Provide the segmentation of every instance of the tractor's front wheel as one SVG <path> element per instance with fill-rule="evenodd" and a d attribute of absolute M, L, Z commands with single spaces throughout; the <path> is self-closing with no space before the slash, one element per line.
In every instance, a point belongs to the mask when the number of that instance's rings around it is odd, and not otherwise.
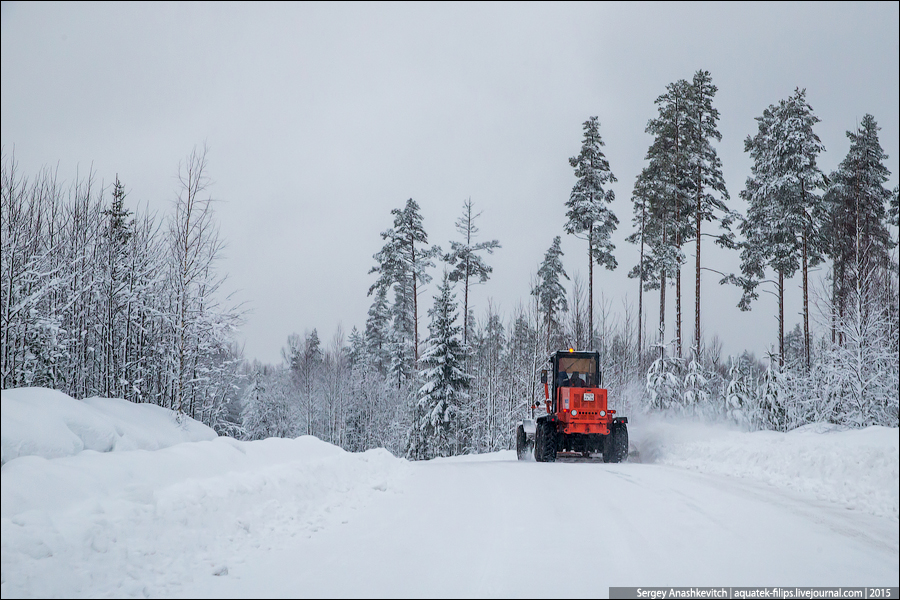
<path fill-rule="evenodd" d="M 539 430 L 540 434 L 541 462 L 555 462 L 557 457 L 557 433 L 553 424 L 545 421 Z"/>

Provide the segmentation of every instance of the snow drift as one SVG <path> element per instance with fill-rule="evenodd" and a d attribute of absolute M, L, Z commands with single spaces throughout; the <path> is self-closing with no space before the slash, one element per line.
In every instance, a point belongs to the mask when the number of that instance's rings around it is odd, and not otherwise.
<path fill-rule="evenodd" d="M 675 420 L 662 420 L 645 417 L 631 425 L 631 437 L 639 451 L 642 462 L 674 466 L 700 472 L 752 479 L 795 491 L 814 494 L 818 499 L 837 503 L 847 508 L 898 519 L 900 510 L 900 430 L 878 426 L 855 430 L 824 423 L 808 425 L 786 433 L 768 431 L 746 432 L 722 426 Z"/>
<path fill-rule="evenodd" d="M 21 388 L 0 391 L 0 405 L 2 409 L 2 436 L 0 465 L 20 456 L 39 456 L 47 459 L 73 455 L 85 450 L 104 452 L 141 449 L 154 450 L 185 442 L 215 439 L 217 435 L 212 429 L 190 418 L 185 418 L 179 423 L 172 411 L 150 404 L 136 404 L 122 399 L 94 398 L 78 401 L 59 391 L 42 388 Z"/>
<path fill-rule="evenodd" d="M 53 390 L 27 389 L 2 392 L 4 458 L 1 509 L 2 597 L 67 597 L 99 594 L 114 596 L 178 595 L 182 584 L 199 575 L 223 575 L 250 550 L 281 548 L 299 532 L 313 532 L 387 490 L 406 464 L 382 449 L 354 455 L 310 436 L 243 442 L 221 436 L 189 418 L 180 424 L 169 410 L 117 400 L 95 399 L 82 403 Z"/>

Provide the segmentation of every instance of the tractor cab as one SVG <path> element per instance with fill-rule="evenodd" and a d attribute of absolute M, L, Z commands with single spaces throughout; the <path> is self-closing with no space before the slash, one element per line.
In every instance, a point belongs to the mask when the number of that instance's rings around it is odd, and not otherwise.
<path fill-rule="evenodd" d="M 548 412 L 555 413 L 560 412 L 564 403 L 563 395 L 566 399 L 573 395 L 571 391 L 562 394 L 563 387 L 570 389 L 577 388 L 581 392 L 578 396 L 583 396 L 585 391 L 591 388 L 599 388 L 601 384 L 601 375 L 599 365 L 599 352 L 577 352 L 570 350 L 555 352 L 549 356 L 550 372 L 542 371 L 542 382 L 547 385 L 549 399 L 552 405 L 548 407 Z"/>
<path fill-rule="evenodd" d="M 577 352 L 573 350 L 561 351 L 550 354 L 550 372 L 547 377 L 550 390 L 550 399 L 553 405 L 550 412 L 555 412 L 559 411 L 558 405 L 562 396 L 562 388 L 600 388 L 600 354 L 596 352 Z M 542 373 L 541 380 L 545 379 Z"/>

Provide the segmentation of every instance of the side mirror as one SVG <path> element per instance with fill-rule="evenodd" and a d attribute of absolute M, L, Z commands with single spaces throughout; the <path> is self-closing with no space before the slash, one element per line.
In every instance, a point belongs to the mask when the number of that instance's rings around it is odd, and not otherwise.
<path fill-rule="evenodd" d="M 547 370 L 543 370 L 542 369 L 540 382 L 543 383 L 547 383 Z"/>

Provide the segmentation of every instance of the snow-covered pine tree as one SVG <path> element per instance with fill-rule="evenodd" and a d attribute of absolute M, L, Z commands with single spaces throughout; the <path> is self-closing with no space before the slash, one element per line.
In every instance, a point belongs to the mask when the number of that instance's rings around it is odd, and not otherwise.
<path fill-rule="evenodd" d="M 638 357 L 642 356 L 643 350 L 643 294 L 645 288 L 649 290 L 659 286 L 659 273 L 650 262 L 651 254 L 644 251 L 648 246 L 652 224 L 650 218 L 650 207 L 659 202 L 654 198 L 658 192 L 658 182 L 649 167 L 645 167 L 636 179 L 632 197 L 634 214 L 632 220 L 636 230 L 625 239 L 630 243 L 639 244 L 639 261 L 628 273 L 628 278 L 637 278 L 639 282 L 638 307 L 637 342 L 637 353 Z"/>
<path fill-rule="evenodd" d="M 810 346 L 808 284 L 808 270 L 823 261 L 823 249 L 815 215 L 821 213 L 822 196 L 816 191 L 824 186 L 824 178 L 817 164 L 817 156 L 825 149 L 812 127 L 820 121 L 806 99 L 806 90 L 797 88 L 788 99 L 780 101 L 777 110 L 777 117 L 773 125 L 773 141 L 776 146 L 774 150 L 778 163 L 780 192 L 795 214 L 791 221 L 798 226 L 794 233 L 799 239 L 801 257 L 803 302 L 803 321 L 804 367 L 808 372 L 810 365 Z"/>
<path fill-rule="evenodd" d="M 450 272 L 450 281 L 455 282 L 462 281 L 464 285 L 463 322 L 463 345 L 468 344 L 468 334 L 470 326 L 469 313 L 469 291 L 470 285 L 486 282 L 493 269 L 485 263 L 479 252 L 485 251 L 489 254 L 493 253 L 500 245 L 497 239 L 476 243 L 474 239 L 479 230 L 475 225 L 475 221 L 482 213 L 473 214 L 473 205 L 471 199 L 467 199 L 464 203 L 462 216 L 456 221 L 455 227 L 465 241 L 451 241 L 451 251 L 444 256 L 444 261 L 454 268 Z"/>
<path fill-rule="evenodd" d="M 543 315 L 546 325 L 546 335 L 545 348 L 548 353 L 551 348 L 551 332 L 559 327 L 557 314 L 568 310 L 568 303 L 566 297 L 566 291 L 560 280 L 561 277 L 569 279 L 563 267 L 561 259 L 562 255 L 560 236 L 556 236 L 546 254 L 537 274 L 538 280 L 531 292 L 537 299 L 540 311 Z"/>
<path fill-rule="evenodd" d="M 755 398 L 756 385 L 755 380 L 754 365 L 745 352 L 744 356 L 730 356 L 731 365 L 728 374 L 728 381 L 725 393 L 725 417 L 739 426 L 750 426 L 750 416 Z"/>
<path fill-rule="evenodd" d="M 417 308 L 418 286 L 429 282 L 431 278 L 426 269 L 435 266 L 432 259 L 441 253 L 438 246 L 427 247 L 427 236 L 418 204 L 410 198 L 403 209 L 393 209 L 394 220 L 393 227 L 380 234 L 386 243 L 374 257 L 377 263 L 368 273 L 378 273 L 378 280 L 369 288 L 369 295 L 379 288 L 394 287 L 395 299 L 392 309 L 394 337 L 394 361 L 399 381 L 407 380 L 414 370 L 418 357 L 418 315 Z"/>
<path fill-rule="evenodd" d="M 413 424 L 420 432 L 417 437 L 421 444 L 420 455 L 424 451 L 425 458 L 458 454 L 461 449 L 459 443 L 459 409 L 468 397 L 469 378 L 463 368 L 466 352 L 460 338 L 460 327 L 456 325 L 456 304 L 448 272 L 445 270 L 442 282 L 434 299 L 434 306 L 428 312 L 431 319 L 427 348 L 420 361 L 421 366 L 420 377 L 424 383 L 418 391 L 418 422 Z"/>
<path fill-rule="evenodd" d="M 695 312 L 694 345 L 697 357 L 702 356 L 701 338 L 701 222 L 721 218 L 720 225 L 725 232 L 716 239 L 717 243 L 725 247 L 734 247 L 733 235 L 729 228 L 735 216 L 724 203 L 729 199 L 722 172 L 722 165 L 711 140 L 721 141 L 721 134 L 717 128 L 719 113 L 713 106 L 712 102 L 717 90 L 708 71 L 699 70 L 695 73 L 689 91 L 686 111 L 689 125 L 688 142 L 686 149 L 686 159 L 693 185 L 693 198 L 695 257 Z"/>
<path fill-rule="evenodd" d="M 788 179 L 781 149 L 779 121 L 783 113 L 776 105 L 770 105 L 757 120 L 759 129 L 755 136 L 745 138 L 745 149 L 754 161 L 741 196 L 748 203 L 747 216 L 741 220 L 740 230 L 745 240 L 740 243 L 742 277 L 727 276 L 724 280 L 739 284 L 744 292 L 738 305 L 741 310 L 749 310 L 751 301 L 758 298 L 757 286 L 765 281 L 775 285 L 778 299 L 778 358 L 780 367 L 784 367 L 784 279 L 792 277 L 800 267 L 802 232 L 805 228 L 804 212 L 799 205 L 799 194 L 795 194 L 793 182 Z M 765 280 L 766 268 L 772 268 L 778 275 L 777 281 Z"/>
<path fill-rule="evenodd" d="M 583 141 L 579 155 L 570 158 L 569 163 L 575 170 L 576 182 L 566 203 L 566 232 L 588 241 L 588 349 L 594 349 L 593 308 L 593 266 L 595 262 L 611 271 L 616 268 L 617 262 L 613 254 L 615 247 L 610 239 L 618 224 L 618 219 L 609 207 L 616 198 L 613 190 L 605 188 L 609 184 L 617 181 L 602 150 L 604 143 L 599 132 L 598 116 L 593 116 L 583 123 Z"/>
<path fill-rule="evenodd" d="M 833 292 L 832 305 L 836 312 L 833 321 L 839 323 L 846 313 L 850 296 L 857 287 L 858 273 L 875 273 L 870 264 L 885 268 L 890 265 L 890 250 L 896 246 L 887 228 L 888 206 L 893 193 L 884 187 L 890 173 L 883 163 L 887 158 L 878 139 L 879 127 L 872 115 L 866 114 L 855 132 L 846 131 L 851 144 L 847 155 L 830 177 L 825 209 L 822 219 L 822 239 L 828 242 L 827 253 L 833 262 Z M 838 335 L 837 343 L 842 341 Z"/>
<path fill-rule="evenodd" d="M 646 394 L 648 398 L 648 405 L 650 409 L 666 412 L 676 410 L 681 412 L 684 393 L 684 367 L 682 359 L 675 356 L 668 356 L 664 355 L 653 362 L 646 376 Z"/>
<path fill-rule="evenodd" d="M 667 91 L 655 100 L 658 110 L 657 118 L 650 120 L 645 131 L 655 137 L 645 157 L 650 161 L 648 174 L 656 179 L 654 199 L 659 203 L 651 208 L 650 215 L 652 223 L 650 229 L 656 233 L 651 246 L 653 257 L 651 261 L 659 269 L 660 299 L 660 326 L 659 343 L 660 351 L 665 352 L 665 290 L 667 277 L 672 277 L 676 295 L 675 326 L 675 353 L 680 359 L 683 345 L 681 297 L 681 266 L 685 260 L 682 245 L 693 235 L 693 228 L 690 218 L 690 209 L 695 181 L 688 160 L 691 137 L 690 117 L 691 83 L 683 79 L 665 86 Z"/>

